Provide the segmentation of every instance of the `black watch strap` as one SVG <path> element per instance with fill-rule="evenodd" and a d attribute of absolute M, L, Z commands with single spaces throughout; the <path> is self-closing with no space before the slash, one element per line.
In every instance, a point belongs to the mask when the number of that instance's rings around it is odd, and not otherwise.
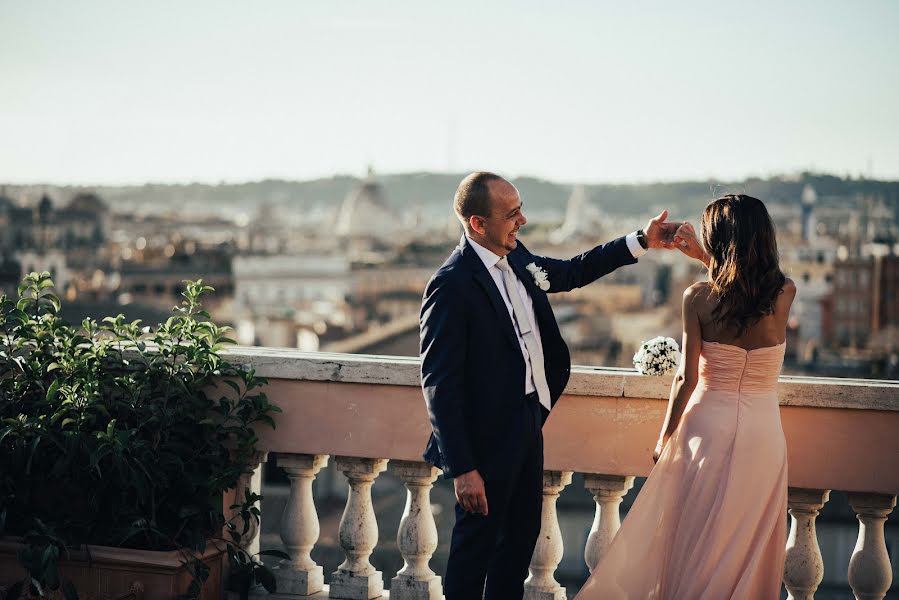
<path fill-rule="evenodd" d="M 637 240 L 644 249 L 649 249 L 648 242 L 645 233 L 642 229 L 638 229 L 636 233 Z"/>

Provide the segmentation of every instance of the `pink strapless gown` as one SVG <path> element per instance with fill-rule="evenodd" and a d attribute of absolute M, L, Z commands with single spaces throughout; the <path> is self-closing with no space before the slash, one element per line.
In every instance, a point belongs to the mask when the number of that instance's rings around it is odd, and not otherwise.
<path fill-rule="evenodd" d="M 787 459 L 776 388 L 786 344 L 748 351 L 732 345 L 703 342 L 699 366 L 700 380 L 685 409 L 682 420 L 666 446 L 609 548 L 575 599 L 580 600 L 671 600 L 778 599 L 783 573 L 786 541 Z"/>

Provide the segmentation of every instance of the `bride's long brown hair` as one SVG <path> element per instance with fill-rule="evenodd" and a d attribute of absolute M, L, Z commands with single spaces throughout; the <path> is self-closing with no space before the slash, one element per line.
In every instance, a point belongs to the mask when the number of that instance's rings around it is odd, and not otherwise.
<path fill-rule="evenodd" d="M 713 318 L 727 328 L 736 330 L 738 337 L 763 317 L 773 313 L 776 300 L 785 282 L 785 277 L 780 268 L 775 228 L 763 203 L 755 197 L 738 194 L 724 196 L 710 203 L 703 211 L 701 229 L 702 241 L 711 258 L 709 265 L 709 279 L 712 289 L 718 295 L 719 303 L 711 314 Z"/>

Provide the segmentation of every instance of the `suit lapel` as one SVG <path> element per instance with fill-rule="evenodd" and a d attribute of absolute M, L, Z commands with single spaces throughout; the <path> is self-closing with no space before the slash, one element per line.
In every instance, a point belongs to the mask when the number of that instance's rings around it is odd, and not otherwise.
<path fill-rule="evenodd" d="M 495 282 L 474 250 L 463 237 L 461 245 L 463 255 L 468 262 L 474 279 L 486 294 L 498 317 L 498 322 L 504 335 L 516 349 L 520 349 L 517 335 L 506 305 L 500 294 Z"/>
<path fill-rule="evenodd" d="M 526 266 L 525 257 L 519 252 L 513 251 L 508 256 L 508 260 L 516 275 L 525 287 L 532 300 L 536 317 L 537 317 L 539 326 L 545 323 L 548 318 L 552 318 L 552 311 L 548 299 L 547 294 L 536 286 L 533 276 L 527 271 Z"/>

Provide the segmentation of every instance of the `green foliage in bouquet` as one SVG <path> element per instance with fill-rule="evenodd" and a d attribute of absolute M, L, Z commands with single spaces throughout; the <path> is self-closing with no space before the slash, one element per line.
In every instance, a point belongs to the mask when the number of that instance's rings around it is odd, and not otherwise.
<path fill-rule="evenodd" d="M 0 297 L 0 535 L 24 536 L 26 545 L 18 558 L 29 573 L 31 594 L 43 596 L 46 588 L 61 589 L 70 598 L 75 591 L 60 579 L 56 565 L 69 547 L 90 544 L 152 550 L 182 550 L 194 580 L 189 596 L 197 596 L 207 572 L 204 563 L 192 558 L 191 551 L 203 552 L 210 540 L 224 545 L 244 588 L 257 581 L 272 587 L 271 573 L 238 546 L 252 519 L 258 521 L 257 496 L 249 493 L 232 508 L 238 514 L 226 524 L 222 502 L 223 492 L 236 486 L 256 450 L 255 425 L 275 425 L 271 414 L 280 412 L 260 389 L 267 381 L 222 359 L 228 328 L 213 324 L 199 302 L 203 293 L 212 290 L 200 281 L 187 282 L 184 299 L 169 319 L 154 330 L 119 316 L 72 326 L 59 319 L 60 303 L 48 273 L 31 273 L 18 288 L 18 300 Z"/>

